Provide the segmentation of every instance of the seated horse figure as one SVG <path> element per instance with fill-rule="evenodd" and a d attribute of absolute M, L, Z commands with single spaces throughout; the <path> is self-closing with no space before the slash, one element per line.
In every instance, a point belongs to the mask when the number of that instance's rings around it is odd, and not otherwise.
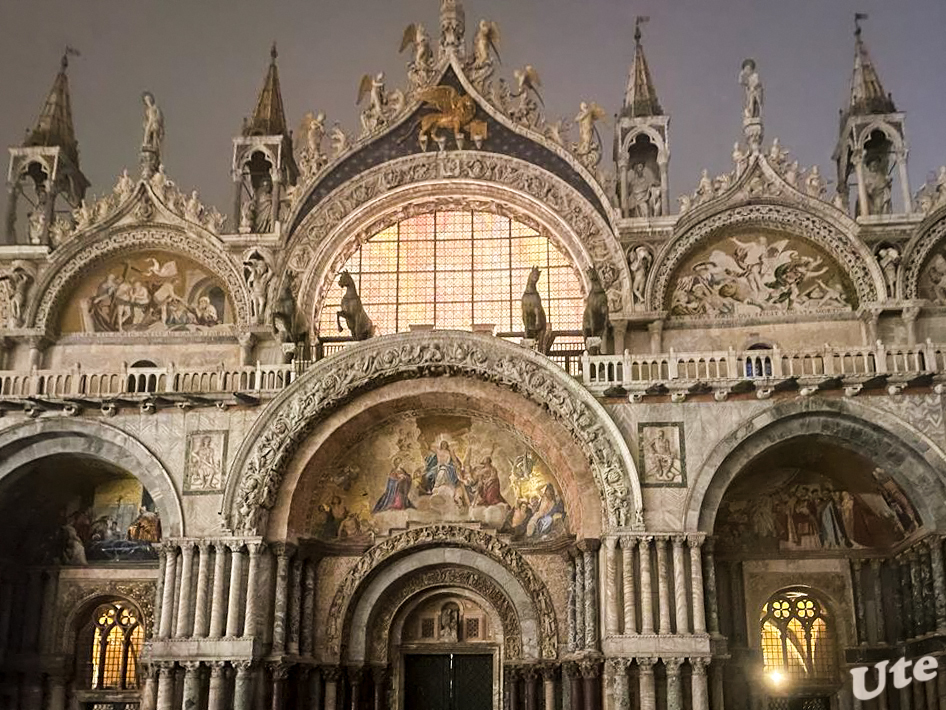
<path fill-rule="evenodd" d="M 606 339 L 609 326 L 609 309 L 607 295 L 594 268 L 589 268 L 587 272 L 590 286 L 586 301 L 583 317 L 582 333 L 585 338 L 600 338 L 602 342 Z"/>
<path fill-rule="evenodd" d="M 536 350 L 544 354 L 548 354 L 553 338 L 552 334 L 537 286 L 537 282 L 541 273 L 540 269 L 534 266 L 529 275 L 521 301 L 522 315 L 526 339 L 534 340 L 536 344 Z"/>
<path fill-rule="evenodd" d="M 336 315 L 338 330 L 342 332 L 341 318 L 345 319 L 346 325 L 354 340 L 359 341 L 366 340 L 377 333 L 374 325 L 366 313 L 352 277 L 348 271 L 342 271 L 339 277 L 339 286 L 345 288 L 346 292 L 341 301 L 341 309 Z"/>

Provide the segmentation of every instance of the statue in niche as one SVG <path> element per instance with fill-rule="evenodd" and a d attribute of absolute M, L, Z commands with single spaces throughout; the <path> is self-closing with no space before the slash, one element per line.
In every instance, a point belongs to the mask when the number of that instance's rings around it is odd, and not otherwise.
<path fill-rule="evenodd" d="M 660 216 L 662 212 L 660 181 L 653 173 L 650 168 L 642 162 L 636 162 L 629 177 L 629 186 L 632 199 L 631 217 L 651 217 Z"/>
<path fill-rule="evenodd" d="M 30 244 L 37 245 L 41 245 L 46 226 L 46 217 L 43 211 L 38 205 L 37 208 L 30 212 L 28 216 L 28 233 Z"/>
<path fill-rule="evenodd" d="M 750 58 L 743 61 L 739 78 L 740 84 L 745 88 L 744 111 L 744 118 L 749 120 L 761 118 L 763 103 L 763 85 L 754 60 Z"/>
<path fill-rule="evenodd" d="M 241 233 L 249 233 L 253 232 L 256 219 L 256 204 L 254 199 L 246 199 L 241 207 L 240 224 L 239 228 Z"/>
<path fill-rule="evenodd" d="M 375 335 L 376 329 L 364 308 L 353 279 L 348 271 L 343 271 L 339 277 L 339 286 L 347 290 L 341 300 L 341 308 L 336 315 L 338 331 L 342 331 L 341 319 L 344 319 L 353 339 L 357 341 L 365 340 Z"/>
<path fill-rule="evenodd" d="M 603 341 L 607 333 L 609 322 L 609 312 L 607 295 L 595 269 L 591 267 L 587 271 L 590 287 L 584 308 L 582 332 L 585 338 L 598 338 Z"/>
<path fill-rule="evenodd" d="M 251 293 L 251 314 L 255 319 L 257 324 L 262 324 L 267 304 L 270 284 L 274 273 L 260 252 L 254 251 L 244 260 L 244 276 Z"/>
<path fill-rule="evenodd" d="M 273 231 L 274 220 L 272 198 L 273 185 L 272 180 L 268 175 L 264 175 L 260 181 L 255 191 L 255 217 L 253 228 L 253 233 L 268 233 Z"/>
<path fill-rule="evenodd" d="M 441 610 L 439 640 L 445 642 L 456 643 L 459 639 L 458 635 L 459 629 L 459 607 L 454 603 L 449 603 Z"/>
<path fill-rule="evenodd" d="M 891 212 L 891 192 L 892 180 L 888 174 L 885 162 L 881 157 L 874 155 L 865 161 L 864 179 L 867 196 L 868 215 L 888 214 Z"/>
<path fill-rule="evenodd" d="M 653 258 L 649 249 L 646 246 L 640 245 L 632 250 L 628 249 L 628 259 L 632 280 L 632 294 L 635 305 L 643 305 L 647 278 Z"/>
<path fill-rule="evenodd" d="M 882 246 L 877 253 L 877 259 L 883 273 L 887 290 L 887 297 L 892 298 L 896 296 L 896 285 L 901 257 L 899 250 L 895 247 L 891 246 Z"/>
<path fill-rule="evenodd" d="M 10 312 L 9 317 L 10 327 L 18 328 L 23 326 L 28 296 L 35 279 L 35 274 L 31 265 L 19 260 L 13 262 L 9 273 L 0 276 L 0 282 L 6 286 L 6 294 Z"/>
<path fill-rule="evenodd" d="M 527 284 L 521 300 L 522 315 L 526 340 L 534 340 L 538 351 L 546 355 L 551 344 L 551 334 L 545 311 L 537 287 L 537 283 L 541 273 L 540 268 L 533 266 L 527 280 Z"/>
<path fill-rule="evenodd" d="M 295 341 L 295 299 L 292 289 L 291 272 L 284 280 L 278 295 L 273 306 L 272 317 L 272 330 L 282 343 L 289 343 Z"/>
<path fill-rule="evenodd" d="M 154 153 L 160 162 L 161 145 L 165 136 L 165 132 L 163 115 L 152 94 L 146 91 L 141 95 L 145 108 L 145 114 L 143 124 L 144 135 L 141 149 Z"/>

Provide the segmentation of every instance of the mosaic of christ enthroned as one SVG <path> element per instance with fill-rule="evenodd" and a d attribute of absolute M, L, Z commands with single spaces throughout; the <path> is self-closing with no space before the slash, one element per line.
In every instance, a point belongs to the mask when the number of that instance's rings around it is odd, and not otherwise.
<path fill-rule="evenodd" d="M 368 432 L 333 462 L 310 514 L 310 531 L 317 537 L 328 542 L 370 542 L 374 537 L 411 523 L 476 522 L 510 536 L 513 542 L 531 546 L 567 534 L 566 510 L 558 483 L 541 457 L 516 432 L 496 422 L 464 414 L 446 413 L 406 413 L 387 421 Z"/>

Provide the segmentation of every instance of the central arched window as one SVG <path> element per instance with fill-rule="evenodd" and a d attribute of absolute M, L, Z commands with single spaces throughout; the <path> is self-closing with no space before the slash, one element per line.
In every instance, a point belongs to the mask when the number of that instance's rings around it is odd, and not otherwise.
<path fill-rule="evenodd" d="M 790 589 L 777 592 L 763 607 L 761 617 L 762 648 L 765 675 L 776 684 L 796 682 L 815 684 L 834 681 L 836 677 L 835 666 L 834 630 L 831 620 L 822 604 L 805 590 Z"/>
<path fill-rule="evenodd" d="M 86 660 L 87 687 L 96 690 L 128 690 L 137 688 L 138 659 L 144 639 L 144 633 L 137 610 L 125 601 L 114 601 L 98 606 L 83 632 L 83 639 L 80 643 L 80 653 Z"/>
<path fill-rule="evenodd" d="M 441 329 L 470 330 L 473 325 L 494 325 L 498 335 L 514 336 L 522 332 L 521 299 L 531 267 L 538 266 L 542 272 L 537 286 L 551 327 L 555 332 L 578 332 L 581 327 L 583 304 L 580 279 L 568 258 L 545 236 L 532 227 L 503 216 L 487 212 L 467 210 L 430 212 L 405 219 L 375 234 L 352 255 L 343 268 L 352 275 L 364 307 L 381 335 L 408 331 L 412 325 L 429 325 Z M 322 310 L 319 331 L 324 337 L 337 334 L 336 315 L 344 291 L 335 285 Z"/>

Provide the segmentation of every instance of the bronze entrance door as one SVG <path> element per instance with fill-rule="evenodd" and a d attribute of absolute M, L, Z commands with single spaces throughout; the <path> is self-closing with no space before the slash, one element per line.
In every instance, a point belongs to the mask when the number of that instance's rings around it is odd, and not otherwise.
<path fill-rule="evenodd" d="M 492 710 L 493 690 L 492 656 L 483 654 L 450 654 L 409 654 L 404 657 L 404 683 L 405 695 L 404 710 Z"/>

